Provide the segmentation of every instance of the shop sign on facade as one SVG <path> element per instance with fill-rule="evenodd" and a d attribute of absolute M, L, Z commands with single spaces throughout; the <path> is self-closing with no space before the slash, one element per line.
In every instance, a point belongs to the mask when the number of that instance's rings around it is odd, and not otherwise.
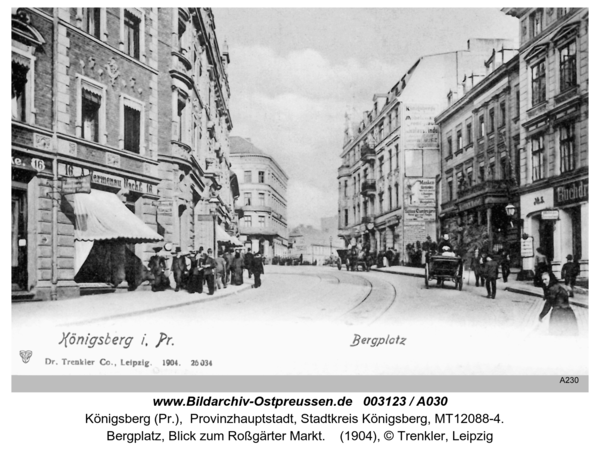
<path fill-rule="evenodd" d="M 562 206 L 587 201 L 589 197 L 589 186 L 588 179 L 586 179 L 559 186 L 554 188 L 554 202 L 555 206 Z"/>
<path fill-rule="evenodd" d="M 541 212 L 541 216 L 542 220 L 551 220 L 556 221 L 554 220 L 559 220 L 559 211 L 557 210 L 545 210 Z"/>
<path fill-rule="evenodd" d="M 62 194 L 91 193 L 91 178 L 90 174 L 85 176 L 73 177 L 64 177 L 62 180 Z"/>
<path fill-rule="evenodd" d="M 483 205 L 483 198 L 484 197 L 480 196 L 479 197 L 460 203 L 459 208 L 460 206 L 460 210 L 469 210 L 475 207 L 477 207 Z"/>
<path fill-rule="evenodd" d="M 32 170 L 37 172 L 41 172 L 45 170 L 49 165 L 42 159 L 33 157 L 12 155 L 11 158 L 11 163 L 12 167 L 25 169 Z"/>
<path fill-rule="evenodd" d="M 403 123 L 404 149 L 412 149 L 435 148 L 439 147 L 439 128 L 435 122 L 437 107 L 433 105 L 423 104 L 411 104 L 403 106 L 401 113 L 401 119 Z"/>
<path fill-rule="evenodd" d="M 160 200 L 158 206 L 157 211 L 158 215 L 172 215 L 173 211 L 173 200 Z"/>
<path fill-rule="evenodd" d="M 534 257 L 534 252 L 533 237 L 529 237 L 526 239 L 521 239 L 521 257 L 524 258 Z"/>
<path fill-rule="evenodd" d="M 435 208 L 411 207 L 405 207 L 405 224 L 415 223 L 413 222 L 419 223 L 425 221 L 435 221 Z"/>
<path fill-rule="evenodd" d="M 405 188 L 404 193 L 406 206 L 428 206 L 435 207 L 435 178 L 405 178 Z"/>
<path fill-rule="evenodd" d="M 105 186 L 116 188 L 124 188 L 124 179 L 120 177 L 106 174 L 101 172 L 94 171 L 92 174 L 92 183 Z"/>

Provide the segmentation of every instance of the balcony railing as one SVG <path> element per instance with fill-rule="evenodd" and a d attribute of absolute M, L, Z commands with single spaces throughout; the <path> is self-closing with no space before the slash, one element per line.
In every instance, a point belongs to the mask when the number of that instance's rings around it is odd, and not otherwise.
<path fill-rule="evenodd" d="M 370 145 L 366 144 L 361 148 L 361 160 L 364 161 L 368 161 L 375 160 L 376 156 L 376 153 L 374 148 L 369 146 Z"/>
<path fill-rule="evenodd" d="M 376 193 L 376 181 L 373 179 L 367 179 L 361 183 L 361 194 L 365 196 L 369 195 L 370 196 L 374 196 Z"/>
<path fill-rule="evenodd" d="M 349 165 L 343 165 L 338 168 L 338 177 L 347 177 L 351 175 L 351 170 Z"/>
<path fill-rule="evenodd" d="M 506 180 L 489 180 L 463 189 L 459 189 L 457 193 L 458 199 L 463 199 L 477 194 L 490 193 L 497 193 L 506 194 L 507 191 L 510 185 L 510 181 Z"/>

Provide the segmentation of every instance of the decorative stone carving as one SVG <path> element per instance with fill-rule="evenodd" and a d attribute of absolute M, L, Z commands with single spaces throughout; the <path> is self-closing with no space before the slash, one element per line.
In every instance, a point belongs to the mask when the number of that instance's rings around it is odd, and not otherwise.
<path fill-rule="evenodd" d="M 120 155 L 110 153 L 106 153 L 106 164 L 110 166 L 116 167 L 120 167 L 121 165 Z"/>
<path fill-rule="evenodd" d="M 51 139 L 50 137 L 34 133 L 33 135 L 34 147 L 38 149 L 47 150 L 49 151 L 51 148 Z"/>
<path fill-rule="evenodd" d="M 116 62 L 114 58 L 111 58 L 107 64 L 106 63 L 105 68 L 111 80 L 111 86 L 115 87 L 114 86 L 115 83 L 120 74 L 119 69 L 119 67 Z"/>
<path fill-rule="evenodd" d="M 88 56 L 88 64 L 91 70 L 93 70 L 95 66 L 96 60 L 95 62 L 95 58 L 90 56 L 89 58 Z"/>
<path fill-rule="evenodd" d="M 130 83 L 131 89 L 134 89 L 136 81 L 137 80 L 133 77 L 130 78 Z"/>
<path fill-rule="evenodd" d="M 59 140 L 58 146 L 58 150 L 60 153 L 72 156 L 77 156 L 77 145 L 75 142 L 71 142 L 64 140 Z"/>

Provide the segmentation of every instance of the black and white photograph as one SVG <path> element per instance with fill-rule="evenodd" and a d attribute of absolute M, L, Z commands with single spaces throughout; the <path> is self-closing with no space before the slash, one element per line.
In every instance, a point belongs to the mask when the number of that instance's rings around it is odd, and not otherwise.
<path fill-rule="evenodd" d="M 578 376 L 586 381 L 577 387 L 528 383 L 527 391 L 587 391 L 589 286 L 589 9 L 580 7 L 400 8 L 40 7 L 11 8 L 11 352 L 13 391 L 64 390 L 49 376 L 342 376 L 431 376 L 421 391 L 449 383 L 445 376 L 499 376 L 494 390 L 513 391 L 509 377 Z M 460 390 L 491 390 L 488 380 L 459 382 Z"/>

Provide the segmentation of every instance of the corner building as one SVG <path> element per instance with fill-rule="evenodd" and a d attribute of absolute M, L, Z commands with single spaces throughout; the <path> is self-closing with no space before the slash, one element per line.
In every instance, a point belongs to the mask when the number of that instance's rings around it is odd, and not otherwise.
<path fill-rule="evenodd" d="M 588 71 L 589 11 L 583 8 L 505 8 L 503 12 L 520 20 L 519 72 L 520 76 L 520 187 L 520 217 L 523 223 L 523 236 L 533 240 L 522 257 L 525 276 L 531 276 L 534 264 L 531 250 L 540 247 L 552 263 L 553 271 L 558 275 L 569 253 L 580 261 L 581 275 L 588 277 L 589 251 L 589 155 L 588 149 L 589 79 Z"/>
<path fill-rule="evenodd" d="M 240 234 L 239 238 L 246 248 L 250 248 L 254 252 L 259 252 L 268 259 L 277 256 L 287 256 L 289 239 L 287 219 L 287 194 L 288 176 L 274 158 L 252 144 L 250 140 L 239 137 L 231 137 L 231 153 L 232 167 L 239 182 L 240 197 L 236 207 L 240 220 L 239 230 Z"/>

